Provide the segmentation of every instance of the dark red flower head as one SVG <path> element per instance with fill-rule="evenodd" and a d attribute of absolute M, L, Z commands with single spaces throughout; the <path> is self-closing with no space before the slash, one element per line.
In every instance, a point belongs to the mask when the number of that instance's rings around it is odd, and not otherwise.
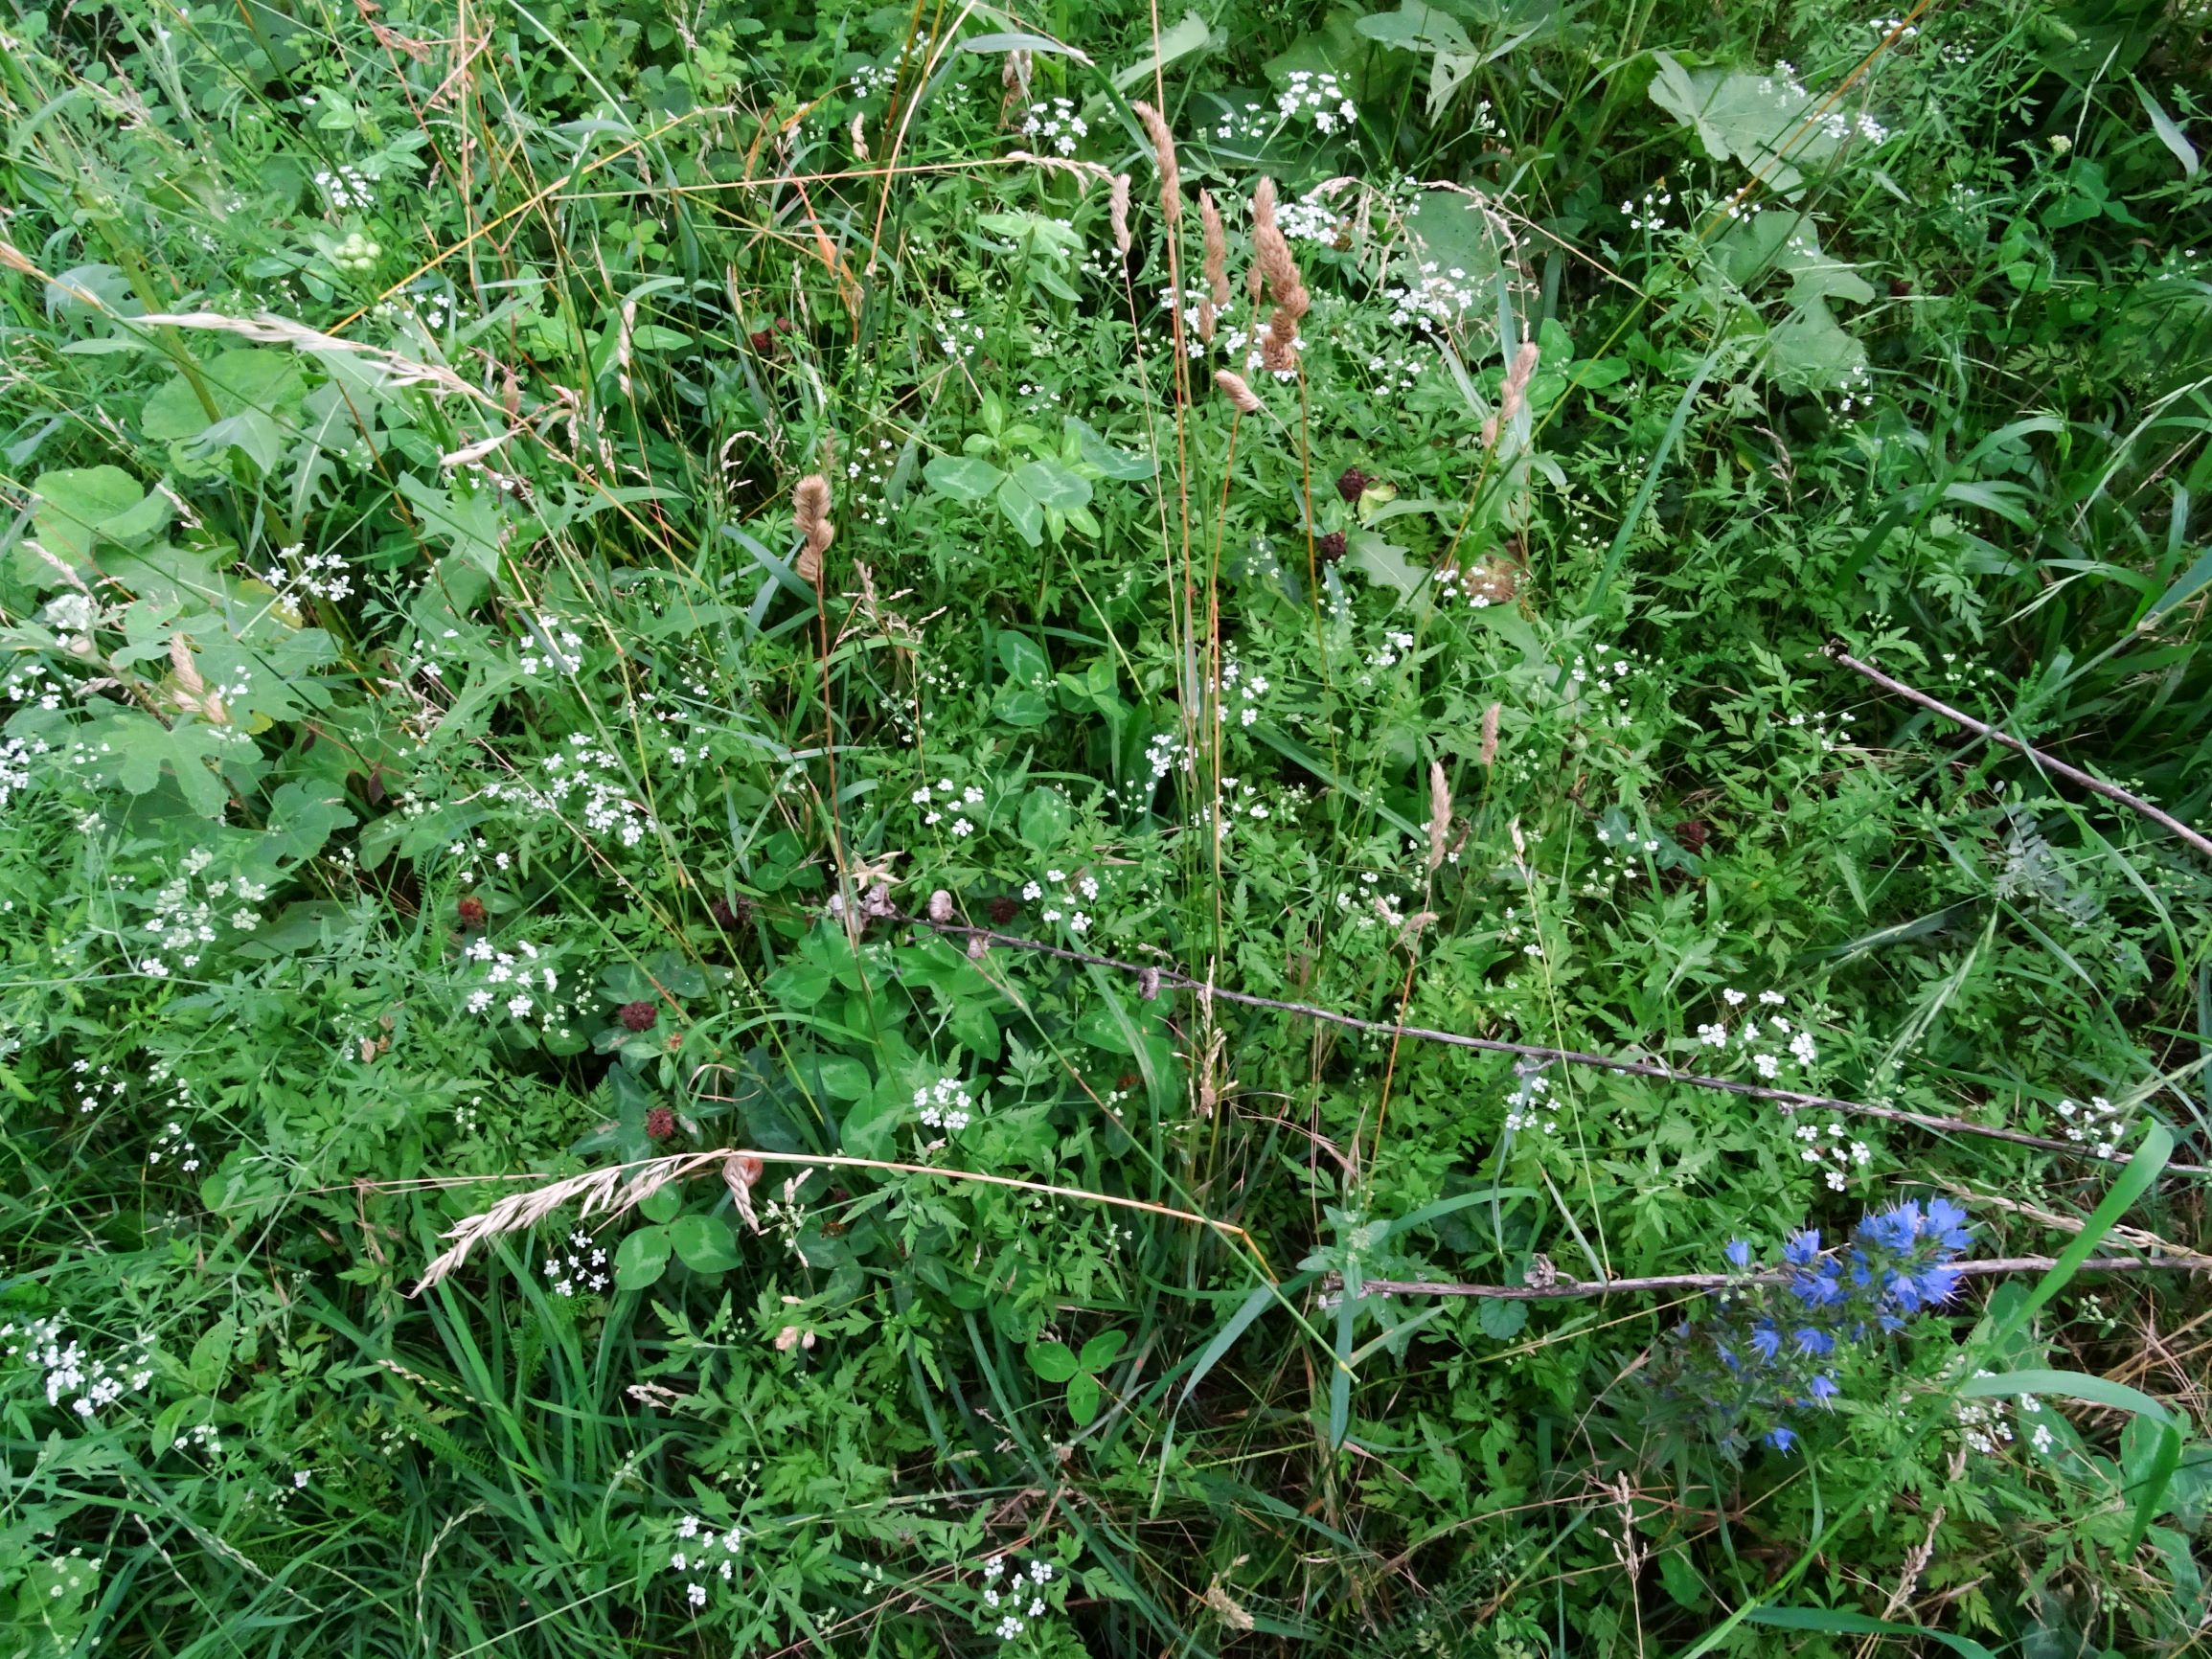
<path fill-rule="evenodd" d="M 1336 481 L 1337 491 L 1347 504 L 1356 504 L 1368 487 L 1370 481 L 1361 469 L 1356 466 L 1346 468 Z"/>
<path fill-rule="evenodd" d="M 710 915 L 718 925 L 725 929 L 735 929 L 748 924 L 752 915 L 752 905 L 749 898 L 741 896 L 733 902 L 719 898 L 713 899 L 709 906 Z"/>
<path fill-rule="evenodd" d="M 986 914 L 993 926 L 1003 926 L 1012 921 L 1020 914 L 1021 907 L 1017 899 L 1002 895 L 991 898 L 986 906 Z"/>
<path fill-rule="evenodd" d="M 462 923 L 467 928 L 479 928 L 486 924 L 487 911 L 481 899 L 473 896 L 460 898 L 457 906 L 457 913 Z"/>
<path fill-rule="evenodd" d="M 656 1105 L 649 1110 L 645 1122 L 645 1128 L 649 1137 L 656 1142 L 670 1139 L 675 1131 L 675 1119 L 672 1109 L 664 1105 Z"/>
<path fill-rule="evenodd" d="M 1346 551 L 1346 537 L 1342 532 L 1329 532 L 1316 538 L 1316 551 L 1323 562 L 1333 563 L 1342 558 Z"/>
<path fill-rule="evenodd" d="M 652 1002 L 640 1000 L 622 1005 L 617 1011 L 617 1018 L 624 1027 L 634 1033 L 642 1033 L 651 1029 L 657 1021 L 657 1008 Z"/>

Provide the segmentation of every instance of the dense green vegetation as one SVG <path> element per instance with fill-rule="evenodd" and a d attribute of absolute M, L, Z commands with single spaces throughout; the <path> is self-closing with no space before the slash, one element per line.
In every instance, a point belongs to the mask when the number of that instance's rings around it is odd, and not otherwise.
<path fill-rule="evenodd" d="M 2201 1276 L 2137 1261 L 2201 1242 L 2212 1116 L 2212 862 L 2166 828 L 1862 677 L 1837 648 L 2201 827 L 2212 799 L 2210 12 L 2200 0 L 2039 0 L 1874 15 L 1827 1 L 1446 0 L 1436 6 L 806 10 L 506 0 L 104 0 L 0 18 L 0 1652 L 6 1655 L 1216 1654 L 2182 1653 L 2212 1616 L 2199 1550 L 2212 1490 Z M 1727 1281 L 1594 1294 L 1597 1280 L 1704 1274 Z"/>

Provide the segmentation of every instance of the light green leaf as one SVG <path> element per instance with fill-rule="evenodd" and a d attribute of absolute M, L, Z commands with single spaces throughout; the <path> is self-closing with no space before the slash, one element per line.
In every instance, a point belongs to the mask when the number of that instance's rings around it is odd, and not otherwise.
<path fill-rule="evenodd" d="M 2136 93 L 2155 134 L 2181 166 L 2185 178 L 2194 178 L 2200 169 L 2200 158 L 2196 148 L 2148 88 L 2137 80 L 2134 83 Z"/>
<path fill-rule="evenodd" d="M 1103 1391 L 1098 1378 L 1087 1373 L 1079 1373 L 1068 1381 L 1065 1399 L 1070 1418 L 1078 1427 L 1088 1426 L 1097 1417 L 1103 1399 Z"/>
<path fill-rule="evenodd" d="M 214 768 L 230 746 L 220 730 L 185 715 L 172 726 L 139 709 L 118 709 L 88 728 L 88 747 L 94 755 L 89 766 L 97 773 L 113 779 L 134 795 L 145 795 L 156 786 L 164 774 L 173 777 L 188 806 L 207 818 L 220 817 L 229 796 L 219 774 Z"/>
<path fill-rule="evenodd" d="M 58 557 L 80 569 L 93 564 L 93 548 L 103 539 L 134 544 L 161 532 L 172 511 L 167 498 L 149 493 L 128 473 L 110 465 L 87 468 L 53 470 L 39 474 L 33 484 L 34 526 L 39 542 Z"/>
<path fill-rule="evenodd" d="M 1018 825 L 1021 840 L 1031 851 L 1041 854 L 1055 851 L 1063 843 L 1072 826 L 1072 811 L 1064 796 L 1049 786 L 1039 785 L 1029 790 L 1019 812 Z"/>
<path fill-rule="evenodd" d="M 281 419 L 295 409 L 306 392 L 306 376 L 297 359 L 290 352 L 262 349 L 241 349 L 223 352 L 199 367 L 200 379 L 217 407 L 211 418 L 190 378 L 180 372 L 148 398 L 142 413 L 141 429 L 149 440 L 168 442 L 195 438 L 217 422 L 249 412 Z"/>
<path fill-rule="evenodd" d="M 623 1290 L 642 1290 L 657 1282 L 665 1272 L 672 1247 L 669 1228 L 658 1225 L 650 1225 L 638 1229 L 624 1239 L 614 1255 L 615 1284 Z"/>
<path fill-rule="evenodd" d="M 725 1272 L 739 1265 L 741 1261 L 735 1237 L 728 1223 L 718 1216 L 696 1214 L 682 1215 L 668 1226 L 669 1238 L 675 1254 L 694 1273 L 712 1274 Z"/>
<path fill-rule="evenodd" d="M 1733 159 L 1751 169 L 1773 189 L 1787 195 L 1805 182 L 1797 164 L 1825 162 L 1835 154 L 1841 141 L 1816 119 L 1812 98 L 1788 75 L 1726 70 L 1713 67 L 1687 69 L 1668 52 L 1653 53 L 1656 68 L 1650 89 L 1651 100 L 1695 132 L 1707 154 L 1717 160 Z"/>
<path fill-rule="evenodd" d="M 1146 55 L 1113 75 L 1112 83 L 1116 91 L 1126 93 L 1143 83 L 1151 83 L 1157 69 L 1194 54 L 1213 50 L 1226 42 L 1226 35 L 1218 35 L 1195 11 L 1187 11 L 1182 20 L 1157 37 L 1157 51 Z"/>
<path fill-rule="evenodd" d="M 1013 474 L 1013 483 L 1042 506 L 1065 512 L 1086 506 L 1092 498 L 1092 489 L 1088 480 L 1058 461 L 1044 460 L 1025 465 Z"/>
<path fill-rule="evenodd" d="M 1003 515 L 1031 547 L 1042 545 L 1043 506 L 1012 476 L 1000 485 L 996 498 Z"/>
<path fill-rule="evenodd" d="M 1032 686 L 1049 673 L 1049 662 L 1042 648 L 1029 637 L 1016 631 L 1009 630 L 998 633 L 996 647 L 999 659 L 1012 681 Z"/>
<path fill-rule="evenodd" d="M 1352 533 L 1347 539 L 1346 567 L 1357 571 L 1378 585 L 1390 588 L 1403 598 L 1417 592 L 1427 578 L 1427 571 L 1405 562 L 1406 548 L 1392 542 L 1379 533 L 1363 530 Z"/>
<path fill-rule="evenodd" d="M 1005 475 L 998 467 L 977 457 L 946 455 L 932 458 L 924 467 L 924 476 L 933 489 L 956 500 L 974 501 L 983 499 L 998 487 Z"/>
<path fill-rule="evenodd" d="M 422 517 L 425 531 L 488 578 L 497 579 L 503 545 L 512 526 L 502 506 L 490 492 L 459 486 L 450 489 L 432 486 L 410 474 L 399 478 L 399 490 L 412 504 Z"/>
<path fill-rule="evenodd" d="M 1094 1336 L 1084 1343 L 1079 1356 L 1080 1367 L 1085 1372 L 1094 1373 L 1102 1372 L 1111 1365 L 1126 1345 L 1127 1333 L 1119 1330 L 1109 1330 Z"/>
<path fill-rule="evenodd" d="M 1061 1341 L 1034 1341 L 1027 1350 L 1028 1361 L 1037 1375 L 1048 1382 L 1064 1383 L 1078 1375 L 1079 1368 L 1076 1356 Z"/>

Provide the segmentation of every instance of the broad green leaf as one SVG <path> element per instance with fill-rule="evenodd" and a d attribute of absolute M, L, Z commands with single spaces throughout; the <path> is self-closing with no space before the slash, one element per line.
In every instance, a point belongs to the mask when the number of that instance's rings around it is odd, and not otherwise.
<path fill-rule="evenodd" d="M 1071 1419 L 1077 1426 L 1086 1426 L 1096 1420 L 1102 1401 L 1103 1392 L 1098 1378 L 1087 1373 L 1077 1373 L 1067 1383 L 1065 1401 Z"/>
<path fill-rule="evenodd" d="M 1073 813 L 1064 796 L 1046 784 L 1032 788 L 1024 799 L 1018 817 L 1018 830 L 1022 841 L 1032 852 L 1042 854 L 1056 851 L 1065 840 L 1072 827 Z"/>
<path fill-rule="evenodd" d="M 2140 80 L 2134 80 L 2134 89 L 2155 134 L 2181 166 L 2185 178 L 2194 179 L 2200 169 L 2200 158 L 2197 150 L 2157 100 Z"/>
<path fill-rule="evenodd" d="M 1024 685 L 1033 685 L 1049 674 L 1049 662 L 1042 648 L 1025 634 L 1009 630 L 997 634 L 996 650 L 1000 661 L 1012 680 Z"/>
<path fill-rule="evenodd" d="M 1346 568 L 1355 570 L 1375 584 L 1391 589 L 1403 599 L 1418 591 L 1427 579 L 1427 570 L 1408 563 L 1404 557 L 1408 549 L 1369 529 L 1353 532 L 1347 538 Z"/>
<path fill-rule="evenodd" d="M 1750 1622 L 1774 1627 L 1842 1634 L 1891 1634 L 1916 1637 L 1935 1642 L 1967 1659 L 1995 1659 L 1986 1647 L 1969 1638 L 1916 1625 L 1892 1622 L 1851 1611 L 1798 1607 L 1751 1607 L 1745 1615 Z"/>
<path fill-rule="evenodd" d="M 238 753 L 246 741 L 240 734 L 226 732 L 189 716 L 180 716 L 172 726 L 137 708 L 119 709 L 87 727 L 90 770 L 113 778 L 133 794 L 144 795 L 154 788 L 165 774 L 173 777 L 188 806 L 209 819 L 220 817 L 230 797 L 215 766 L 228 754 Z"/>
<path fill-rule="evenodd" d="M 1812 97 L 1787 74 L 1686 67 L 1666 51 L 1653 52 L 1655 71 L 1650 89 L 1651 100 L 1695 132 L 1707 154 L 1717 160 L 1733 159 L 1753 170 L 1769 187 L 1785 194 L 1795 192 L 1805 181 L 1797 164 L 1824 162 L 1834 156 L 1842 141 L 1820 120 Z"/>
<path fill-rule="evenodd" d="M 723 1273 L 737 1266 L 741 1261 L 735 1237 L 728 1223 L 718 1216 L 696 1214 L 682 1215 L 668 1226 L 669 1239 L 676 1255 L 693 1271 L 704 1274 Z"/>
<path fill-rule="evenodd" d="M 2061 1370 L 2018 1370 L 2000 1374 L 1974 1376 L 1962 1382 L 1957 1393 L 1963 1398 L 2002 1398 L 2025 1395 L 2069 1398 L 2098 1406 L 2140 1415 L 2161 1424 L 2172 1425 L 2178 1420 L 2171 1408 L 2139 1390 L 2105 1377 Z"/>
<path fill-rule="evenodd" d="M 1117 92 L 1128 93 L 1143 84 L 1149 86 L 1154 79 L 1155 71 L 1191 55 L 1210 51 L 1226 44 L 1226 35 L 1217 34 L 1196 11 L 1187 11 L 1181 21 L 1158 35 L 1156 49 L 1113 74 L 1112 84 Z"/>
<path fill-rule="evenodd" d="M 623 1290 L 642 1289 L 657 1282 L 665 1272 L 672 1247 L 669 1228 L 658 1225 L 650 1225 L 638 1229 L 625 1238 L 615 1253 L 615 1284 Z"/>
<path fill-rule="evenodd" d="M 1013 474 L 1013 483 L 1040 505 L 1064 513 L 1085 506 L 1093 498 L 1090 482 L 1060 462 L 1045 460 L 1026 464 Z"/>
<path fill-rule="evenodd" d="M 944 455 L 933 458 L 924 466 L 924 476 L 932 489 L 945 495 L 960 501 L 977 501 L 989 496 L 1006 476 L 998 467 L 977 457 Z"/>
<path fill-rule="evenodd" d="M 1355 26 L 1361 35 L 1396 49 L 1419 53 L 1449 53 L 1466 57 L 1471 69 L 1476 51 L 1465 29 L 1448 12 L 1418 0 L 1406 0 L 1397 11 L 1361 17 Z"/>
<path fill-rule="evenodd" d="M 1028 1361 L 1036 1374 L 1050 1383 L 1065 1383 L 1078 1375 L 1079 1369 L 1076 1355 L 1062 1342 L 1047 1340 L 1031 1343 L 1027 1351 Z"/>
<path fill-rule="evenodd" d="M 874 1085 L 866 1065 L 858 1059 L 845 1056 L 829 1056 L 820 1060 L 820 1075 L 824 1091 L 833 1099 L 846 1102 L 855 1102 L 867 1097 Z"/>
<path fill-rule="evenodd" d="M 1008 477 L 998 488 L 996 498 L 1002 515 L 1032 548 L 1041 546 L 1043 537 L 1043 506 L 1013 477 Z"/>
<path fill-rule="evenodd" d="M 39 474 L 32 484 L 34 526 L 39 542 L 57 557 L 80 570 L 92 564 L 95 545 L 103 539 L 132 544 L 158 534 L 167 524 L 172 508 L 164 496 L 148 493 L 129 473 L 109 465 L 87 468 L 55 470 Z"/>
<path fill-rule="evenodd" d="M 148 439 L 169 442 L 196 438 L 217 423 L 246 413 L 284 419 L 295 409 L 306 392 L 306 375 L 294 354 L 288 352 L 252 348 L 222 352 L 199 367 L 199 378 L 217 407 L 211 418 L 191 379 L 181 372 L 147 398 L 140 426 Z"/>
<path fill-rule="evenodd" d="M 1864 346 L 1836 323 L 1824 301 L 1813 297 L 1768 331 L 1767 364 L 1778 383 L 1797 391 L 1832 390 L 1852 381 L 1867 362 Z"/>
<path fill-rule="evenodd" d="M 1103 1371 L 1111 1365 L 1126 1345 L 1127 1334 L 1119 1330 L 1109 1330 L 1094 1336 L 1085 1342 L 1079 1354 L 1079 1364 L 1083 1371 L 1094 1373 Z"/>
<path fill-rule="evenodd" d="M 410 474 L 399 480 L 399 489 L 420 514 L 424 530 L 487 577 L 497 580 L 503 547 L 513 528 L 507 512 L 490 491 L 457 485 L 449 489 L 432 486 Z"/>

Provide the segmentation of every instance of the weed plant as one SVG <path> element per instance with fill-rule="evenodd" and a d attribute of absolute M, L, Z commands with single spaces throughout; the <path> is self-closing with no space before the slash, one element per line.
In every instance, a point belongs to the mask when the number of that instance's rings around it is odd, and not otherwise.
<path fill-rule="evenodd" d="M 2201 1248 L 2212 1125 L 2212 867 L 2155 825 L 1889 696 L 1822 653 L 1849 652 L 2201 825 L 2212 821 L 2211 494 L 2212 19 L 2201 0 L 1693 7 L 1667 0 L 954 9 L 104 0 L 0 17 L 0 1614 L 8 1655 L 1060 1654 L 2183 1653 L 2206 1628 L 2203 1281 L 2079 1262 Z M 1639 1074 L 1401 1035 L 1400 1025 L 1646 1063 Z M 1674 1069 L 1887 1109 L 1802 1108 L 1653 1075 Z M 464 1259 L 417 1287 L 455 1227 L 508 1200 Z M 1587 1295 L 1598 1280 L 1688 1274 L 1714 1285 Z"/>

